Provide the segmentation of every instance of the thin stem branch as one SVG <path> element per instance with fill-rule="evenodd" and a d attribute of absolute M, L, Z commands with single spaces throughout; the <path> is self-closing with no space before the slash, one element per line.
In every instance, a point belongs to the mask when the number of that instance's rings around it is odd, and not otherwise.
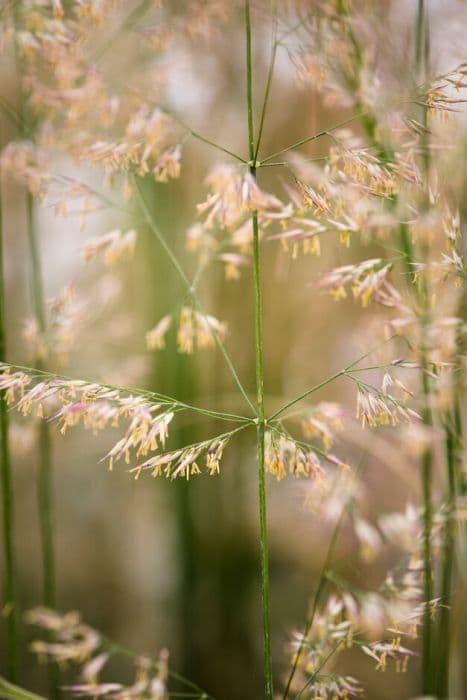
<path fill-rule="evenodd" d="M 188 133 L 194 138 L 216 149 L 246 165 L 247 165 L 247 161 L 239 155 L 220 145 L 203 136 L 190 128 L 188 128 Z"/>
<path fill-rule="evenodd" d="M 250 161 L 254 161 L 255 147 L 253 106 L 253 81 L 252 58 L 252 38 L 251 17 L 250 4 L 249 0 L 245 0 L 245 30 L 246 52 L 246 87 L 248 131 L 249 156 Z M 254 162 L 250 164 L 254 169 Z"/>
<path fill-rule="evenodd" d="M 0 698 L 3 700 L 47 700 L 42 696 L 38 695 L 7 681 L 2 677 L 0 677 Z"/>
<path fill-rule="evenodd" d="M 311 394 L 322 388 L 336 379 L 349 373 L 352 369 L 376 350 L 382 344 L 380 344 L 374 348 L 373 348 L 342 369 L 298 395 L 298 396 L 288 402 L 280 408 L 269 417 L 268 421 L 272 421 L 289 408 L 302 400 Z M 373 366 L 375 367 L 363 368 L 360 371 L 375 369 L 379 369 L 381 366 Z M 383 344 L 391 341 L 394 336 L 392 336 L 383 342 Z"/>
<path fill-rule="evenodd" d="M 166 241 L 155 221 L 144 199 L 139 183 L 135 177 L 135 185 L 139 198 L 148 226 L 159 242 L 182 281 L 194 305 L 203 316 L 206 316 L 202 308 L 197 294 L 180 264 L 177 258 Z M 217 332 L 208 321 L 208 326 L 213 337 L 224 358 L 225 361 L 237 386 L 245 400 L 256 415 L 256 410 L 247 393 L 236 371 L 231 358 L 222 340 Z"/>
<path fill-rule="evenodd" d="M 334 528 L 324 561 L 321 570 L 317 588 L 313 601 L 312 609 L 304 628 L 299 646 L 295 654 L 294 660 L 287 682 L 282 698 L 282 700 L 287 700 L 288 695 L 305 645 L 305 641 L 312 627 L 316 613 L 327 579 L 327 572 L 332 558 L 339 533 L 347 507 L 346 503 Z"/>
<path fill-rule="evenodd" d="M 321 671 L 343 643 L 343 640 L 339 640 L 329 653 L 323 660 L 319 666 L 312 674 L 306 683 L 295 697 L 295 700 L 299 700 L 302 695 L 306 689 L 312 685 L 318 677 Z"/>
<path fill-rule="evenodd" d="M 110 651 L 133 660 L 139 659 L 141 655 L 140 655 L 112 640 L 106 637 L 102 637 L 104 647 Z M 186 687 L 198 692 L 200 696 L 203 700 L 215 700 L 215 698 L 207 693 L 195 683 L 186 678 L 177 672 L 168 669 L 168 676 L 186 686 Z M 154 669 L 158 669 L 158 662 L 156 661 L 152 662 Z"/>
<path fill-rule="evenodd" d="M 271 421 L 276 418 L 289 408 L 298 403 L 311 394 L 317 391 L 333 381 L 339 377 L 344 375 L 345 370 L 340 370 L 337 372 L 303 392 L 293 399 L 288 402 L 270 416 L 268 420 Z"/>
<path fill-rule="evenodd" d="M 16 110 L 10 104 L 3 96 L 0 96 L 0 109 L 2 109 L 4 114 L 11 120 L 14 126 L 20 129 L 25 131 L 21 116 L 17 114 Z"/>
<path fill-rule="evenodd" d="M 73 382 L 76 381 L 83 381 L 96 384 L 104 388 L 121 392 L 131 395 L 136 395 L 145 397 L 149 400 L 161 404 L 188 410 L 221 420 L 228 420 L 234 422 L 238 422 L 253 423 L 254 421 L 251 417 L 205 409 L 156 392 L 129 387 L 110 384 L 106 383 L 96 382 L 95 379 L 82 377 L 78 380 L 74 377 L 50 372 L 36 368 L 16 364 L 3 363 L 8 367 L 15 370 L 22 371 L 31 376 L 36 376 L 51 379 L 56 379 Z"/>
<path fill-rule="evenodd" d="M 186 135 L 194 138 L 231 157 L 245 165 L 249 162 L 236 153 L 217 143 L 204 136 L 192 128 L 172 109 L 166 106 L 162 110 L 173 119 L 182 129 L 186 131 Z M 154 106 L 161 108 L 158 103 L 151 100 L 147 100 L 147 96 L 142 97 L 137 91 L 131 90 L 127 85 L 127 92 L 143 99 Z"/>
<path fill-rule="evenodd" d="M 319 138 L 327 135 L 328 136 L 334 131 L 362 117 L 362 114 L 357 114 L 325 130 L 319 132 L 311 136 L 302 139 L 268 156 L 260 161 L 259 166 L 261 168 L 264 164 L 285 153 L 300 147 Z"/>
<path fill-rule="evenodd" d="M 257 456 L 258 478 L 258 498 L 260 533 L 261 577 L 263 624 L 264 684 L 264 692 L 265 700 L 273 700 L 273 682 L 270 619 L 270 593 L 269 556 L 267 522 L 266 476 L 265 461 L 265 424 L 264 401 L 264 360 L 263 337 L 263 309 L 261 279 L 261 260 L 260 255 L 258 213 L 254 210 L 251 215 L 253 234 L 253 264 L 255 299 L 255 355 L 257 398 Z M 250 4 L 249 0 L 245 0 L 246 71 L 248 127 L 250 170 L 251 175 L 256 179 L 254 123 L 253 112 L 252 34 Z"/>
<path fill-rule="evenodd" d="M 131 30 L 139 20 L 143 18 L 152 5 L 151 0 L 144 0 L 130 12 L 123 22 L 112 36 L 107 38 L 105 44 L 94 54 L 93 58 L 94 62 L 100 61 L 103 57 L 115 43 L 121 39 L 123 32 Z"/>
<path fill-rule="evenodd" d="M 278 45 L 277 38 L 277 18 L 276 14 L 277 8 L 274 8 L 273 26 L 271 52 L 267 78 L 261 113 L 257 139 L 255 151 L 253 159 L 254 163 L 257 161 L 262 139 L 263 132 L 267 110 L 271 89 L 276 57 Z"/>

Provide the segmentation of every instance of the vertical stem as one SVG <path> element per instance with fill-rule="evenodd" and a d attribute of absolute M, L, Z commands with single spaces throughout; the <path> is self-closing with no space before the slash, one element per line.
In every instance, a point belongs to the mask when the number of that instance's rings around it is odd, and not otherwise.
<path fill-rule="evenodd" d="M 427 446 L 422 457 L 423 527 L 423 594 L 425 607 L 424 612 L 422 638 L 422 692 L 427 695 L 431 694 L 434 674 L 433 663 L 433 625 L 431 617 L 430 602 L 433 598 L 433 562 L 432 539 L 433 513 L 432 495 L 433 467 L 433 452 L 431 446 Z M 424 278 L 420 292 L 423 309 L 422 324 L 422 355 L 421 359 L 422 371 L 422 384 L 424 401 L 423 418 L 424 424 L 430 428 L 434 425 L 430 399 L 431 393 L 430 380 L 428 375 L 426 337 L 430 321 L 428 280 Z M 426 80 L 428 42 L 427 22 L 425 12 L 424 0 L 418 0 L 418 6 L 416 26 L 416 53 L 415 58 L 416 78 L 418 85 Z M 425 130 L 420 141 L 422 165 L 425 177 L 428 178 L 430 165 L 429 154 L 428 134 Z M 427 112 L 426 107 L 421 107 L 420 121 L 423 125 L 427 125 Z M 425 257 L 427 250 L 423 246 L 422 253 Z M 426 196 L 424 206 L 428 207 L 428 200 Z"/>
<path fill-rule="evenodd" d="M 255 153 L 254 121 L 253 116 L 253 82 L 252 59 L 252 35 L 251 24 L 250 1 L 245 0 L 245 21 L 246 43 L 246 69 L 247 91 L 247 107 L 248 129 L 249 157 L 251 167 L 255 168 L 255 163 L 253 161 Z"/>
<path fill-rule="evenodd" d="M 53 475 L 50 428 L 46 421 L 40 420 L 38 429 L 37 502 L 38 506 L 42 567 L 42 603 L 49 608 L 56 608 L 56 580 L 53 523 Z M 47 329 L 47 321 L 42 272 L 34 215 L 34 201 L 31 193 L 26 191 L 26 225 L 30 256 L 32 280 L 33 306 L 38 329 L 41 336 L 45 336 Z M 59 677 L 57 665 L 53 662 L 49 662 L 48 667 L 51 698 L 55 700 L 59 697 Z M 22 95 L 20 101 L 20 110 L 23 124 L 27 125 L 27 117 Z M 43 360 L 37 355 L 33 363 L 37 369 L 44 370 Z"/>
<path fill-rule="evenodd" d="M 175 485 L 176 489 L 174 496 L 176 500 L 177 530 L 179 541 L 179 549 L 178 564 L 180 568 L 180 631 L 182 663 L 182 671 L 185 676 L 194 680 L 201 681 L 196 675 L 200 667 L 199 638 L 197 631 L 197 607 L 194 603 L 199 589 L 199 561 L 201 550 L 196 534 L 196 521 L 193 511 L 197 498 L 202 499 L 204 504 L 207 494 L 203 491 L 193 493 L 194 485 L 181 478 Z M 192 399 L 195 393 L 194 388 L 195 373 L 191 362 L 184 362 L 179 353 L 174 349 L 175 364 L 174 369 L 175 378 L 176 396 L 188 401 Z M 181 426 L 177 440 L 180 446 L 196 442 L 196 426 Z"/>
<path fill-rule="evenodd" d="M 303 630 L 298 648 L 295 654 L 292 666 L 282 698 L 282 700 L 287 700 L 292 683 L 300 660 L 303 653 L 308 635 L 312 628 L 318 606 L 321 601 L 321 597 L 326 583 L 326 576 L 333 556 L 339 533 L 348 505 L 346 502 L 332 533 L 331 539 L 326 554 L 321 570 L 317 588 L 314 597 L 311 611 L 306 622 Z"/>
<path fill-rule="evenodd" d="M 51 453 L 51 443 L 49 427 L 45 421 L 41 421 L 38 428 L 39 434 L 39 443 L 40 461 L 38 477 L 38 498 L 41 538 L 43 574 L 43 601 L 47 607 L 52 608 L 56 607 L 56 592 L 55 561 L 53 527 L 53 479 Z"/>
<path fill-rule="evenodd" d="M 53 479 L 52 450 L 50 430 L 48 422 L 41 419 L 37 427 L 38 435 L 37 497 L 42 565 L 42 601 L 45 606 L 52 609 L 56 607 L 56 581 L 53 518 Z M 39 331 L 42 336 L 46 334 L 47 326 L 42 275 L 34 216 L 34 203 L 31 194 L 27 191 L 26 196 L 27 220 L 27 234 L 30 252 L 34 311 Z M 59 697 L 59 670 L 55 662 L 49 661 L 48 666 L 50 697 L 55 700 Z M 34 363 L 35 367 L 40 370 L 45 369 L 41 357 L 36 357 Z"/>
<path fill-rule="evenodd" d="M 37 494 L 41 543 L 43 591 L 42 598 L 44 605 L 51 608 L 55 607 L 55 563 L 53 541 L 53 533 L 52 510 L 53 503 L 51 445 L 49 426 L 45 421 L 41 421 L 38 428 L 39 460 L 37 479 Z M 40 259 L 34 220 L 34 202 L 31 194 L 26 191 L 26 224 L 31 262 L 34 312 L 40 334 L 46 334 L 46 317 Z M 53 663 L 49 663 L 49 680 L 51 697 L 55 699 L 59 697 L 59 688 L 58 667 Z M 19 108 L 20 116 L 20 137 L 24 137 L 29 130 L 29 125 L 21 85 L 20 86 Z M 21 8 L 19 4 L 14 9 L 14 26 L 17 30 L 21 24 Z M 19 80 L 21 84 L 21 72 L 22 62 L 15 43 L 16 61 Z M 35 357 L 35 366 L 39 369 L 43 369 L 41 358 Z"/>
<path fill-rule="evenodd" d="M 42 563 L 43 593 L 42 597 L 44 605 L 53 609 L 56 603 L 55 582 L 55 565 L 53 527 L 53 481 L 50 431 L 47 421 L 40 421 L 38 428 L 39 454 L 39 460 L 37 482 L 37 491 L 40 527 Z M 26 196 L 27 218 L 27 232 L 31 263 L 34 311 L 40 335 L 45 335 L 47 328 L 43 284 L 39 252 L 34 217 L 34 203 L 31 194 L 27 192 Z M 40 370 L 44 368 L 41 358 L 35 357 L 35 367 Z"/>
<path fill-rule="evenodd" d="M 422 470 L 423 512 L 423 589 L 424 609 L 422 639 L 422 691 L 426 696 L 430 694 L 432 684 L 431 679 L 433 670 L 432 665 L 432 623 L 430 607 L 430 602 L 433 598 L 432 546 L 432 530 L 433 516 L 432 493 L 432 449 L 429 445 L 425 450 L 422 457 Z M 427 426 L 432 427 L 432 417 L 429 403 L 430 397 L 429 379 L 426 373 L 426 361 L 425 356 L 422 361 L 423 381 L 423 390 L 425 405 L 423 413 L 423 423 Z"/>
<path fill-rule="evenodd" d="M 11 470 L 8 430 L 9 426 L 8 411 L 3 391 L 0 397 L 0 451 L 3 521 L 4 571 L 4 588 L 8 651 L 7 668 L 8 678 L 14 683 L 17 679 L 17 604 L 16 567 L 14 545 L 14 497 Z M 0 362 L 6 362 L 5 301 L 3 247 L 3 227 L 1 199 L 1 190 L 0 192 Z"/>
<path fill-rule="evenodd" d="M 418 0 L 416 36 L 415 58 L 417 73 L 417 81 L 421 83 L 422 73 L 424 69 L 425 49 L 425 17 L 424 0 Z"/>
<path fill-rule="evenodd" d="M 450 621 L 450 611 L 452 579 L 454 560 L 455 526 L 456 478 L 457 437 L 453 412 L 448 412 L 445 427 L 445 447 L 447 470 L 447 511 L 442 546 L 441 604 L 439 626 L 437 639 L 439 666 L 437 677 L 437 692 L 439 698 L 447 698 L 449 689 L 449 666 L 451 626 Z"/>
<path fill-rule="evenodd" d="M 433 451 L 429 445 L 423 453 L 421 465 L 421 478 L 424 509 L 423 522 L 423 596 L 425 604 L 422 639 L 422 684 L 424 693 L 429 694 L 432 683 L 431 675 L 432 669 L 432 623 L 429 603 L 433 597 L 432 526 L 433 515 L 432 492 Z M 404 266 L 412 285 L 413 294 L 423 309 L 421 362 L 422 368 L 422 387 L 424 406 L 422 420 L 428 428 L 432 428 L 433 420 L 430 403 L 431 390 L 427 364 L 426 332 L 429 322 L 429 293 L 426 279 L 422 280 L 421 288 L 418 290 L 413 279 L 414 264 L 414 249 L 407 224 L 401 223 L 399 227 L 399 239 L 404 258 Z M 415 46 L 415 67 L 417 86 L 425 82 L 428 59 L 428 26 L 425 11 L 424 0 L 418 0 Z M 376 120 L 373 114 L 363 119 L 363 125 L 370 140 L 378 149 L 380 157 L 384 160 L 394 160 L 394 154 L 391 148 L 380 142 L 376 136 Z M 428 130 L 424 130 L 420 142 L 421 158 L 424 174 L 428 177 L 430 161 Z M 350 27 L 351 39 L 356 51 L 357 70 L 361 63 L 361 50 L 357 38 Z M 427 110 L 423 107 L 419 119 L 426 128 L 427 124 Z M 340 2 L 340 14 L 346 14 L 344 4 Z M 397 197 L 393 197 L 392 207 L 397 206 Z M 421 249 L 422 257 L 426 255 L 426 249 Z"/>
<path fill-rule="evenodd" d="M 262 107 L 254 156 L 254 161 L 257 161 L 261 144 L 266 115 L 271 89 L 277 52 L 278 47 L 277 36 L 277 7 L 272 7 L 274 15 L 273 18 L 273 23 L 272 42 L 270 59 Z M 250 154 L 250 161 L 251 159 L 251 152 Z"/>
<path fill-rule="evenodd" d="M 255 300 L 255 354 L 258 422 L 257 429 L 257 450 L 260 535 L 261 566 L 263 625 L 264 665 L 264 688 L 266 700 L 273 700 L 272 660 L 270 630 L 269 554 L 268 545 L 265 460 L 265 432 L 264 387 L 263 338 L 263 319 L 258 215 L 257 211 L 252 211 L 253 244 L 253 257 Z M 252 65 L 251 44 L 252 33 L 251 28 L 250 2 L 245 0 L 246 59 L 247 79 L 247 100 L 250 173 L 256 179 L 255 147 L 253 113 Z"/>

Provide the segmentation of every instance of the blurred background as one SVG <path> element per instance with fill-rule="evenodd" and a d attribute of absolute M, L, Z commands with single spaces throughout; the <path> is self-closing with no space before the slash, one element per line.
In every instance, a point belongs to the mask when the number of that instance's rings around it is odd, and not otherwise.
<path fill-rule="evenodd" d="M 170 482 L 143 477 L 136 481 L 119 465 L 110 474 L 102 458 L 113 442 L 110 434 L 93 437 L 76 427 L 62 437 L 52 424 L 55 504 L 54 512 L 59 610 L 80 610 L 84 620 L 113 639 L 141 653 L 168 647 L 172 666 L 222 700 L 254 700 L 262 694 L 262 644 L 255 452 L 253 431 L 245 431 L 227 448 L 220 476 Z M 189 356 L 177 353 L 175 331 L 169 332 L 165 351 L 147 351 L 144 334 L 183 299 L 184 289 L 156 240 L 131 215 L 107 207 L 83 218 L 71 210 L 66 218 L 57 215 L 53 200 L 34 207 L 46 299 L 56 298 L 64 287 L 72 288 L 77 333 L 63 367 L 51 367 L 69 376 L 155 390 L 203 406 L 241 412 L 245 410 L 218 351 L 206 349 Z M 150 85 L 149 74 L 156 94 L 194 130 L 246 157 L 247 147 L 243 19 L 241 3 L 219 3 L 214 22 L 174 40 L 152 66 L 138 33 L 146 21 L 141 14 L 130 27 L 124 21 L 139 3 L 117 3 L 112 22 L 95 28 L 96 62 L 108 85 Z M 264 241 L 265 348 L 267 405 L 268 411 L 360 356 L 371 344 L 373 316 L 348 299 L 339 306 L 317 288 L 318 277 L 334 266 L 378 255 L 378 244 L 354 242 L 351 249 L 323 242 L 321 258 L 299 255 L 295 260 L 276 242 Z M 279 483 L 268 479 L 273 649 L 278 683 L 289 667 L 291 633 L 303 625 L 334 527 L 306 505 L 308 484 L 289 478 Z M 339 438 L 339 452 L 361 469 L 366 517 L 401 509 L 419 498 L 417 464 L 401 451 L 390 429 L 364 435 L 352 421 Z M 164 184 L 145 178 L 144 192 L 165 237 L 190 275 L 196 270 L 196 257 L 185 248 L 186 231 L 196 219 L 196 204 L 207 197 L 204 181 L 210 167 L 225 156 L 192 138 L 184 146 L 180 179 Z M 6 275 L 8 360 L 29 366 L 32 358 L 24 337 L 25 324 L 33 312 L 33 290 L 26 232 L 25 189 L 11 178 L 2 177 L 2 195 Z M 26 610 L 40 601 L 40 546 L 37 522 L 36 425 L 12 414 L 16 538 L 21 609 Z M 287 52 L 279 49 L 262 149 L 263 156 L 347 118 L 352 112 L 341 106 L 324 105 L 323 97 L 308 84 L 299 84 Z M 247 266 L 238 281 L 225 280 L 222 266 L 213 265 L 205 276 L 199 290 L 206 310 L 228 324 L 227 346 L 244 383 L 254 395 L 254 343 L 252 270 Z M 432 58 L 439 72 L 455 66 L 465 58 L 466 2 L 430 0 Z M 391 60 L 392 77 L 411 59 L 410 44 L 416 3 L 406 0 L 366 4 L 380 23 L 381 54 Z M 335 571 L 358 588 L 371 589 L 381 584 L 389 567 L 397 563 L 397 552 L 387 551 L 366 565 L 355 556 L 359 546 L 350 530 L 343 527 L 334 556 Z M 350 653 L 342 658 L 349 673 L 364 677 L 369 700 L 408 698 L 417 693 L 417 660 L 411 661 L 408 674 L 380 676 L 365 660 Z M 86 240 L 112 229 L 133 227 L 139 232 L 134 258 L 109 268 L 97 260 L 85 266 L 80 252 Z M 271 40 L 270 3 L 254 2 L 254 77 L 258 114 L 266 78 Z M 171 432 L 169 448 L 176 448 L 216 434 L 219 426 L 207 419 L 185 418 Z M 18 106 L 20 80 L 14 56 L 6 43 L 0 69 L 2 97 Z M 102 188 L 102 172 L 56 153 L 53 171 Z M 317 395 L 315 399 L 341 402 L 354 412 L 355 391 L 350 382 L 336 381 Z M 46 693 L 46 673 L 25 650 L 22 659 L 24 685 Z M 166 2 L 168 24 L 183 27 L 185 14 L 198 3 Z M 261 186 L 279 193 L 285 172 L 261 171 Z M 1 146 L 18 138 L 13 122 L 0 114 Z M 326 154 L 330 143 L 320 139 L 303 150 L 311 158 Z M 32 632 L 22 627 L 21 635 L 27 640 Z M 158 86 L 161 71 L 165 87 Z"/>

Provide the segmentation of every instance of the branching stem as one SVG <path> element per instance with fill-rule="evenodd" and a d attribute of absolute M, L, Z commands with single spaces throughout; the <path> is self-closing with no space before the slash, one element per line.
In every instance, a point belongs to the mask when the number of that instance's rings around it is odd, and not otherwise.
<path fill-rule="evenodd" d="M 253 262 L 255 301 L 255 354 L 258 422 L 257 429 L 257 454 L 261 568 L 263 628 L 264 674 L 264 700 L 273 700 L 273 686 L 270 617 L 270 605 L 269 556 L 267 522 L 266 478 L 265 463 L 265 438 L 263 332 L 263 306 L 261 282 L 261 266 L 258 217 L 257 211 L 253 211 L 251 216 L 253 236 Z M 246 69 L 249 155 L 251 176 L 256 177 L 255 154 L 258 150 L 259 142 L 255 145 L 253 110 L 252 34 L 250 7 L 250 0 L 245 0 Z M 272 69 L 268 82 L 272 81 Z M 267 89 L 265 102 L 267 105 Z"/>
<path fill-rule="evenodd" d="M 135 185 L 139 198 L 148 226 L 160 244 L 183 283 L 196 309 L 204 316 L 206 316 L 201 306 L 197 293 L 180 264 L 176 256 L 166 241 L 154 219 L 144 199 L 138 180 L 135 177 Z M 223 356 L 233 378 L 244 399 L 256 415 L 256 410 L 254 405 L 250 399 L 236 371 L 231 358 L 222 340 L 217 332 L 208 321 L 208 326 L 217 345 Z"/>

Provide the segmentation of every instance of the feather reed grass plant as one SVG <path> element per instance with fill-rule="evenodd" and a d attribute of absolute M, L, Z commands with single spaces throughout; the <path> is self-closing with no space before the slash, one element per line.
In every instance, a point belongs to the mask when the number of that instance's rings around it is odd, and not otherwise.
<path fill-rule="evenodd" d="M 465 609 L 465 447 L 463 439 L 463 398 L 465 354 L 464 171 L 466 62 L 434 30 L 436 20 L 455 36 L 462 11 L 449 1 L 446 16 L 425 0 L 405 4 L 339 0 L 150 1 L 24 0 L 3 3 L 0 14 L 1 50 L 15 77 L 13 93 L 0 96 L 3 123 L 0 159 L 0 414 L 4 568 L 5 659 L 1 668 L 0 697 L 37 700 L 43 696 L 165 700 L 171 697 L 297 699 L 463 697 L 466 683 L 460 657 Z M 93 437 L 111 473 L 121 466 L 145 487 L 148 475 L 180 485 L 177 509 L 181 547 L 184 670 L 175 672 L 159 636 L 155 655 L 132 651 L 74 612 L 63 612 L 55 550 L 62 531 L 54 482 L 56 453 L 74 431 L 74 446 L 86 467 L 90 442 L 84 430 Z M 216 690 L 209 690 L 197 665 L 188 661 L 202 582 L 195 555 L 202 522 L 215 531 L 214 513 L 233 520 L 236 537 L 255 487 L 256 582 L 260 583 L 261 616 L 239 609 L 242 633 L 253 626 L 249 670 L 225 654 L 226 628 L 248 574 L 229 565 L 230 552 L 224 552 L 222 587 L 233 586 L 220 615 L 221 643 L 209 641 L 215 600 L 209 600 L 201 632 L 210 666 L 225 655 L 234 683 L 220 675 Z M 15 518 L 22 450 L 32 423 L 34 430 L 29 460 L 37 463 L 37 517 L 29 512 L 26 526 L 40 532 L 42 590 L 27 607 Z M 301 565 L 314 571 L 309 612 L 297 612 L 292 579 L 280 586 L 276 529 L 288 498 L 312 526 Z M 49 301 L 44 210 L 64 219 L 63 230 L 78 216 L 81 231 L 93 226 L 93 234 L 72 255 L 72 280 Z M 15 308 L 5 259 L 18 244 L 8 228 L 23 208 L 32 314 L 23 321 L 22 347 L 5 312 Z M 231 479 L 220 508 L 201 499 L 210 479 Z M 157 295 L 138 284 L 144 248 L 158 251 L 150 276 Z M 34 680 L 32 658 L 49 663 L 49 689 Z M 280 528 L 286 551 L 293 552 L 296 512 Z M 215 396 L 201 392 L 203 368 L 217 375 Z M 128 344 L 114 373 L 104 349 Z M 306 273 L 306 320 L 293 287 Z M 229 128 L 203 130 L 216 106 Z M 290 633 L 277 625 L 275 610 L 285 608 Z M 36 630 L 27 655 L 22 642 L 29 624 Z M 178 203 L 168 218 L 162 210 L 172 191 Z M 189 209 L 184 251 L 177 230 Z M 156 366 L 154 389 L 146 387 L 149 360 Z M 137 591 L 157 585 L 149 578 L 134 583 Z M 135 522 L 139 512 L 129 505 L 124 521 Z M 281 354 L 279 377 L 272 378 L 272 362 Z M 86 521 L 86 508 L 79 509 L 75 529 Z M 161 559 L 144 547 L 144 563 Z M 87 343 L 92 371 L 80 358 Z M 165 350 L 173 371 L 161 371 Z M 320 359 L 318 348 L 333 359 L 329 366 Z M 15 217 L 4 213 L 7 194 Z M 142 329 L 148 307 L 153 325 Z M 232 131 L 228 144 L 215 135 Z M 234 303 L 224 302 L 235 286 Z"/>

